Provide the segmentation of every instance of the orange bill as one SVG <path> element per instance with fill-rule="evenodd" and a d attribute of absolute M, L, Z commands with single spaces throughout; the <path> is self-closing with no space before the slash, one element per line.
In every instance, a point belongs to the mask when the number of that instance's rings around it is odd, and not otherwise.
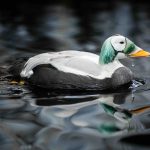
<path fill-rule="evenodd" d="M 146 51 L 142 50 L 140 50 L 136 52 L 129 55 L 131 57 L 146 57 L 150 56 L 150 53 Z"/>

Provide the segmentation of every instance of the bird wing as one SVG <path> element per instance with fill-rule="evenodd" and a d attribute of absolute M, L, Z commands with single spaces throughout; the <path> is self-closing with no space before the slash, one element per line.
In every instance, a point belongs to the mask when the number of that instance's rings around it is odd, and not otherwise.
<path fill-rule="evenodd" d="M 40 54 L 30 58 L 25 64 L 21 74 L 22 77 L 27 77 L 29 78 L 33 73 L 33 68 L 34 68 L 39 65 L 46 64 L 50 64 L 56 68 L 57 69 L 62 71 L 85 76 L 99 76 L 101 73 L 100 65 L 98 63 L 99 57 L 98 55 L 86 52 L 74 51 L 61 51 L 63 52 L 47 53 Z"/>

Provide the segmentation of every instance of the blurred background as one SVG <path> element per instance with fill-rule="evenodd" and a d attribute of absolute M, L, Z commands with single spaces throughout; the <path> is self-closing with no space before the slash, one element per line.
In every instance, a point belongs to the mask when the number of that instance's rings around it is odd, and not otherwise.
<path fill-rule="evenodd" d="M 14 82 L 10 82 L 9 76 L 2 78 L 4 68 L 12 64 L 18 57 L 30 57 L 37 54 L 49 51 L 72 50 L 87 51 L 99 54 L 102 43 L 105 39 L 114 34 L 121 34 L 127 37 L 133 41 L 139 46 L 144 49 L 150 51 L 150 4 L 145 0 L 55 0 L 30 2 L 25 0 L 15 1 L 10 1 L 6 0 L 0 3 L 0 149 L 3 150 L 95 150 L 130 150 L 149 150 L 150 144 L 147 139 L 150 139 L 150 64 L 150 57 L 137 59 L 124 60 L 125 65 L 130 67 L 134 74 L 140 76 L 143 82 L 144 79 L 145 84 L 139 87 L 135 87 L 129 92 L 125 91 L 108 94 L 96 93 L 97 94 L 83 93 L 83 92 L 76 94 L 71 93 L 67 94 L 56 91 L 44 92 L 31 89 L 25 84 Z"/>
<path fill-rule="evenodd" d="M 0 56 L 1 54 L 0 64 L 7 64 L 12 62 L 14 58 L 24 56 L 30 56 L 34 54 L 50 51 L 56 51 L 73 49 L 77 50 L 90 51 L 95 53 L 99 53 L 102 43 L 106 38 L 114 34 L 122 34 L 126 36 L 132 40 L 140 46 L 145 49 L 150 49 L 150 35 L 149 37 L 150 30 L 150 6 L 148 2 L 143 0 L 107 0 L 103 1 L 99 0 L 55 0 L 30 2 L 25 0 L 17 2 L 13 1 L 6 1 L 0 4 Z"/>

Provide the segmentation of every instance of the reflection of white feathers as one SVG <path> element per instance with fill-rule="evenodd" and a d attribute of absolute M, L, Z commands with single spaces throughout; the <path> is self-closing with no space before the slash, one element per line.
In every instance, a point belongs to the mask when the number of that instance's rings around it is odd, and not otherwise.
<path fill-rule="evenodd" d="M 120 111 L 121 108 L 119 104 L 116 104 L 112 101 L 114 101 L 114 96 L 110 95 L 107 96 L 103 97 L 100 97 L 99 99 L 100 103 L 105 104 L 111 107 L 116 110 L 113 114 L 110 114 L 113 116 L 118 120 L 124 123 L 128 124 L 129 123 L 129 119 L 131 118 L 127 117 L 127 115 L 125 112 L 121 112 L 117 110 L 119 109 Z"/>
<path fill-rule="evenodd" d="M 114 101 L 114 96 L 110 95 L 102 97 L 101 97 L 97 100 L 99 100 L 99 102 L 109 105 L 113 107 L 119 107 L 121 105 L 117 104 L 116 104 L 112 101 Z"/>

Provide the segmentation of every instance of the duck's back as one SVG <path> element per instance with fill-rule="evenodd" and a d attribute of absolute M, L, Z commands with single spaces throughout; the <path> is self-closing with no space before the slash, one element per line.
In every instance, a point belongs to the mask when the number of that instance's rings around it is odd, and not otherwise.
<path fill-rule="evenodd" d="M 49 89 L 67 89 L 88 90 L 103 90 L 112 88 L 115 84 L 111 78 L 114 74 L 115 79 L 117 74 L 114 73 L 107 76 L 105 76 L 106 74 L 104 68 L 102 69 L 101 65 L 99 65 L 99 57 L 98 55 L 86 52 L 74 51 L 61 51 L 63 52 L 47 53 L 40 54 L 30 58 L 25 64 L 21 70 L 20 75 L 33 85 Z M 119 66 L 121 68 L 122 66 L 123 65 Z M 113 83 L 114 85 L 111 84 Z"/>
<path fill-rule="evenodd" d="M 58 70 L 66 73 L 70 73 L 78 75 L 95 77 L 100 76 L 102 72 L 101 71 L 100 65 L 98 64 L 99 58 L 99 56 L 98 55 L 86 52 L 72 51 L 61 51 L 63 52 L 49 53 L 44 53 L 30 58 L 26 63 L 21 73 L 21 76 L 29 78 L 33 74 L 33 69 L 40 65 L 48 64 L 52 66 Z"/>

